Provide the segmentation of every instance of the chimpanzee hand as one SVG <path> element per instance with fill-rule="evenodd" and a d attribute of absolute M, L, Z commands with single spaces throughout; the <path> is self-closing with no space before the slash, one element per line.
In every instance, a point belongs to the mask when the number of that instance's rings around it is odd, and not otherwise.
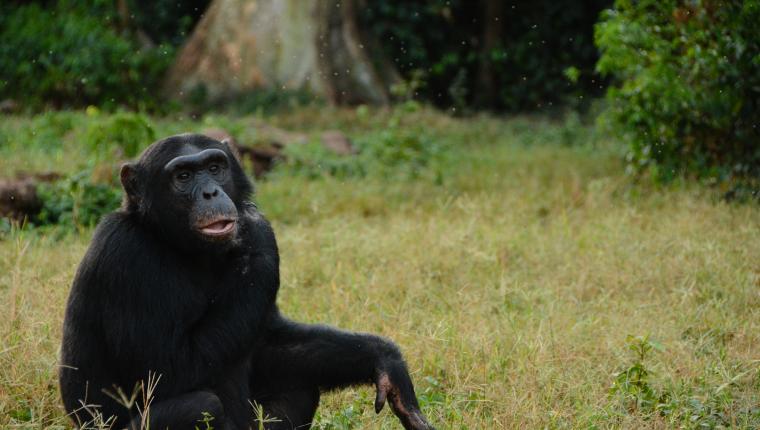
<path fill-rule="evenodd" d="M 376 413 L 380 413 L 388 397 L 391 409 L 401 422 L 406 430 L 436 430 L 426 420 L 419 407 L 411 380 L 403 362 L 394 360 L 382 364 L 378 370 L 375 383 L 377 390 L 375 405 Z"/>

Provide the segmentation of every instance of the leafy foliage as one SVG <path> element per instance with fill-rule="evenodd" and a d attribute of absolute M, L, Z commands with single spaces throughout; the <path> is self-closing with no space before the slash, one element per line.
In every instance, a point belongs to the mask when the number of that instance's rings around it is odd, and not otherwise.
<path fill-rule="evenodd" d="M 107 183 L 97 183 L 92 181 L 92 170 L 86 170 L 56 183 L 39 186 L 38 193 L 44 207 L 32 221 L 37 226 L 57 224 L 67 228 L 93 227 L 105 215 L 119 207 L 122 194 L 120 189 Z"/>
<path fill-rule="evenodd" d="M 113 155 L 114 149 L 118 152 L 117 156 L 132 158 L 138 155 L 139 151 L 155 140 L 156 135 L 148 120 L 144 115 L 126 112 L 120 112 L 101 121 L 91 123 L 87 130 L 86 137 L 86 143 L 94 154 L 102 156 Z"/>
<path fill-rule="evenodd" d="M 34 4 L 18 6 L 0 5 L 0 97 L 21 100 L 24 106 L 38 107 L 51 106 L 55 107 L 80 106 L 92 104 L 110 107 L 121 105 L 154 109 L 159 107 L 157 91 L 163 72 L 171 62 L 173 50 L 170 46 L 144 47 L 127 35 L 115 30 L 113 5 L 107 1 L 79 2 L 60 0 L 47 8 Z"/>
<path fill-rule="evenodd" d="M 663 347 L 655 341 L 651 340 L 647 337 L 637 336 L 628 336 L 627 340 L 628 348 L 635 356 L 634 362 L 628 367 L 615 374 L 613 383 L 610 390 L 611 394 L 619 394 L 636 408 L 653 408 L 658 399 L 654 389 L 650 384 L 651 371 L 644 362 L 653 350 L 662 351 Z"/>
<path fill-rule="evenodd" d="M 601 10 L 610 4 L 610 0 L 593 0 L 585 2 L 581 8 L 575 1 L 499 1 L 500 16 L 486 16 L 484 3 L 461 0 L 391 0 L 381 2 L 371 2 L 362 12 L 362 21 L 380 42 L 380 48 L 397 66 L 406 80 L 415 83 L 414 95 L 443 107 L 454 107 L 460 110 L 471 107 L 488 107 L 509 111 L 535 110 L 565 102 L 577 106 L 600 91 L 600 77 L 593 72 L 598 53 L 593 43 L 593 26 Z M 483 105 L 480 70 L 484 63 L 495 70 L 495 105 Z M 496 46 L 489 50 L 483 50 L 485 19 L 499 20 L 502 27 Z M 564 73 L 572 66 L 576 80 L 569 80 Z"/>
<path fill-rule="evenodd" d="M 174 46 L 179 46 L 189 34 L 194 24 L 199 20 L 209 4 L 211 0 L 185 0 L 181 1 L 171 0 L 128 0 L 130 12 L 133 12 L 136 23 L 154 42 L 163 43 L 168 43 Z"/>
<path fill-rule="evenodd" d="M 628 159 L 631 170 L 648 170 L 659 181 L 668 181 L 683 175 L 692 175 L 712 183 L 720 183 L 732 194 L 757 194 L 760 189 L 760 133 L 758 121 L 760 117 L 760 34 L 756 29 L 760 16 L 760 0 L 741 1 L 617 0 L 614 9 L 606 11 L 596 30 L 596 41 L 602 52 L 597 70 L 615 77 L 619 84 L 609 89 L 610 110 L 607 118 L 615 129 L 620 130 L 630 144 Z"/>

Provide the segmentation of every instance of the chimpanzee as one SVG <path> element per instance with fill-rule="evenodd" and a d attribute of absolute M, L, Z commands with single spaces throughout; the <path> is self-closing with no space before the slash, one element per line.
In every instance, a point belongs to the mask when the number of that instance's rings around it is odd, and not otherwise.
<path fill-rule="evenodd" d="M 256 423 L 255 408 L 278 421 L 266 420 L 266 429 L 309 428 L 323 391 L 357 384 L 374 383 L 377 390 L 375 408 L 378 413 L 387 399 L 405 429 L 432 429 L 419 409 L 412 382 L 397 345 L 378 336 L 343 331 L 320 325 L 305 325 L 285 319 L 277 309 L 276 296 L 279 286 L 279 257 L 273 229 L 249 199 L 253 188 L 228 144 L 202 135 L 184 134 L 162 139 L 148 147 L 137 162 L 123 165 L 120 179 L 126 195 L 121 209 L 103 218 L 75 277 L 66 308 L 61 355 L 60 386 L 65 409 L 79 427 L 105 422 L 113 428 L 139 428 L 148 424 L 152 430 L 205 428 L 203 422 L 217 429 L 247 429 Z M 152 387 L 149 403 L 145 392 Z"/>

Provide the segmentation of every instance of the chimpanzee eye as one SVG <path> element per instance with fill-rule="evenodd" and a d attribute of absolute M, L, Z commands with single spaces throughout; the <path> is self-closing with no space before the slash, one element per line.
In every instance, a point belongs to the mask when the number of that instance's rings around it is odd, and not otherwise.
<path fill-rule="evenodd" d="M 214 175 L 218 174 L 220 170 L 220 166 L 216 164 L 212 164 L 208 169 L 210 173 Z"/>
<path fill-rule="evenodd" d="M 176 175 L 176 179 L 182 182 L 185 182 L 191 179 L 191 175 L 190 172 L 186 171 L 182 171 Z"/>

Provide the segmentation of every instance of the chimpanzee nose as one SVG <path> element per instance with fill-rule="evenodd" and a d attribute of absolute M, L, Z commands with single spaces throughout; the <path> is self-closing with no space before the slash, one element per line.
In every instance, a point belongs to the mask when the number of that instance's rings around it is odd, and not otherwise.
<path fill-rule="evenodd" d="M 204 190 L 202 194 L 205 199 L 210 199 L 217 196 L 219 193 L 219 189 L 216 187 L 212 188 L 214 189 L 208 190 L 209 189 Z"/>

